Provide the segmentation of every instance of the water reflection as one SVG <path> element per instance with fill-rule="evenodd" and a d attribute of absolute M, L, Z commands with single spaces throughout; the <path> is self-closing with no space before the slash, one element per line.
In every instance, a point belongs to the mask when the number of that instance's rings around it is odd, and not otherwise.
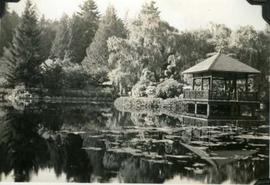
<path fill-rule="evenodd" d="M 162 113 L 134 112 L 120 112 L 114 109 L 113 105 L 107 104 L 99 105 L 95 104 L 89 105 L 65 104 L 39 104 L 28 106 L 23 109 L 17 110 L 7 105 L 2 105 L 0 109 L 0 175 L 2 181 L 14 181 L 18 182 L 37 181 L 43 181 L 45 176 L 55 176 L 47 181 L 62 181 L 63 177 L 68 182 L 114 182 L 137 183 L 197 182 L 204 183 L 221 183 L 225 182 L 234 183 L 249 184 L 260 178 L 268 178 L 269 170 L 268 162 L 269 156 L 269 127 L 264 123 L 255 123 L 232 122 L 222 123 L 201 121 L 183 117 L 175 113 L 168 115 Z"/>

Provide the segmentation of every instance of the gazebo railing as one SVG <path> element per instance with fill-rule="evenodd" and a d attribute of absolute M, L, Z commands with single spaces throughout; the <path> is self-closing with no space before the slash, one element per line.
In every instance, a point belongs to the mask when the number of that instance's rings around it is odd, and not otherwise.
<path fill-rule="evenodd" d="M 237 95 L 238 99 L 238 100 L 247 101 L 257 101 L 258 99 L 258 93 L 256 92 L 238 92 L 238 97 Z"/>
<path fill-rule="evenodd" d="M 237 92 L 236 94 L 234 93 L 223 91 L 218 91 L 200 90 L 184 90 L 184 99 L 191 99 L 210 100 L 229 100 L 248 101 L 258 101 L 257 92 Z"/>
<path fill-rule="evenodd" d="M 209 96 L 210 94 L 208 90 L 203 91 L 195 90 L 184 90 L 184 99 L 207 99 L 211 98 Z"/>

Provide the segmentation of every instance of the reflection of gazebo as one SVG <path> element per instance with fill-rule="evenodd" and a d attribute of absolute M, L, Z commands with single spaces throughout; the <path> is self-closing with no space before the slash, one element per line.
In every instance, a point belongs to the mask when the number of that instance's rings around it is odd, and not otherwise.
<path fill-rule="evenodd" d="M 186 103 L 186 113 L 200 117 L 214 118 L 221 117 L 231 118 L 248 117 L 254 118 L 255 109 L 257 108 L 259 104 L 254 79 L 254 78 L 261 72 L 243 63 L 224 54 L 219 53 L 213 56 L 190 68 L 183 72 L 183 74 L 188 74 L 192 75 L 192 90 L 184 90 L 184 100 Z"/>

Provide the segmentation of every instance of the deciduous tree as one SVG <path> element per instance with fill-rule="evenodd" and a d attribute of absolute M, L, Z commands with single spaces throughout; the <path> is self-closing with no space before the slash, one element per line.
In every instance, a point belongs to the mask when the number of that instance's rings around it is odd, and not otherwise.
<path fill-rule="evenodd" d="M 86 52 L 87 52 L 87 56 L 85 58 L 82 63 L 86 71 L 95 79 L 100 82 L 104 82 L 106 80 L 109 69 L 110 68 L 108 62 L 109 54 L 107 45 L 107 41 L 109 37 L 115 36 L 121 38 L 126 38 L 127 34 L 127 31 L 121 19 L 118 18 L 115 11 L 114 7 L 110 6 L 107 10 L 105 15 L 102 18 L 97 31 L 93 40 L 93 41 L 87 49 Z"/>
<path fill-rule="evenodd" d="M 212 37 L 211 40 L 212 44 L 215 46 L 215 50 L 218 51 L 222 51 L 224 53 L 229 52 L 229 47 L 231 35 L 232 31 L 227 27 L 223 24 L 217 24 L 211 23 L 210 26 L 210 32 Z"/>

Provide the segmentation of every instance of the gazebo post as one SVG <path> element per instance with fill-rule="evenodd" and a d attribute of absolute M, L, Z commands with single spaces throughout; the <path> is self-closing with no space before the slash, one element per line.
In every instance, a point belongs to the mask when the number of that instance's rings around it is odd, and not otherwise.
<path fill-rule="evenodd" d="M 192 76 L 192 90 L 195 90 L 194 87 L 195 82 L 194 73 Z"/>
<path fill-rule="evenodd" d="M 208 101 L 207 106 L 207 119 L 210 115 L 210 105 Z"/>
<path fill-rule="evenodd" d="M 245 91 L 248 92 L 248 74 L 246 74 L 245 77 Z"/>
<path fill-rule="evenodd" d="M 224 91 L 226 94 L 227 87 L 227 83 L 225 82 L 227 82 L 226 78 L 227 77 L 223 78 L 224 84 Z"/>
<path fill-rule="evenodd" d="M 204 90 L 203 85 L 203 77 L 201 76 L 200 80 L 201 78 L 201 90 Z"/>
<path fill-rule="evenodd" d="M 233 77 L 233 83 L 234 93 L 234 97 L 237 101 L 238 98 L 237 97 L 237 81 L 235 73 Z"/>
<path fill-rule="evenodd" d="M 195 110 L 194 109 L 194 114 L 197 115 L 197 103 L 195 102 L 194 106 Z"/>
<path fill-rule="evenodd" d="M 211 72 L 209 83 L 210 83 L 209 86 L 209 98 L 212 99 L 213 83 L 213 75 Z"/>

